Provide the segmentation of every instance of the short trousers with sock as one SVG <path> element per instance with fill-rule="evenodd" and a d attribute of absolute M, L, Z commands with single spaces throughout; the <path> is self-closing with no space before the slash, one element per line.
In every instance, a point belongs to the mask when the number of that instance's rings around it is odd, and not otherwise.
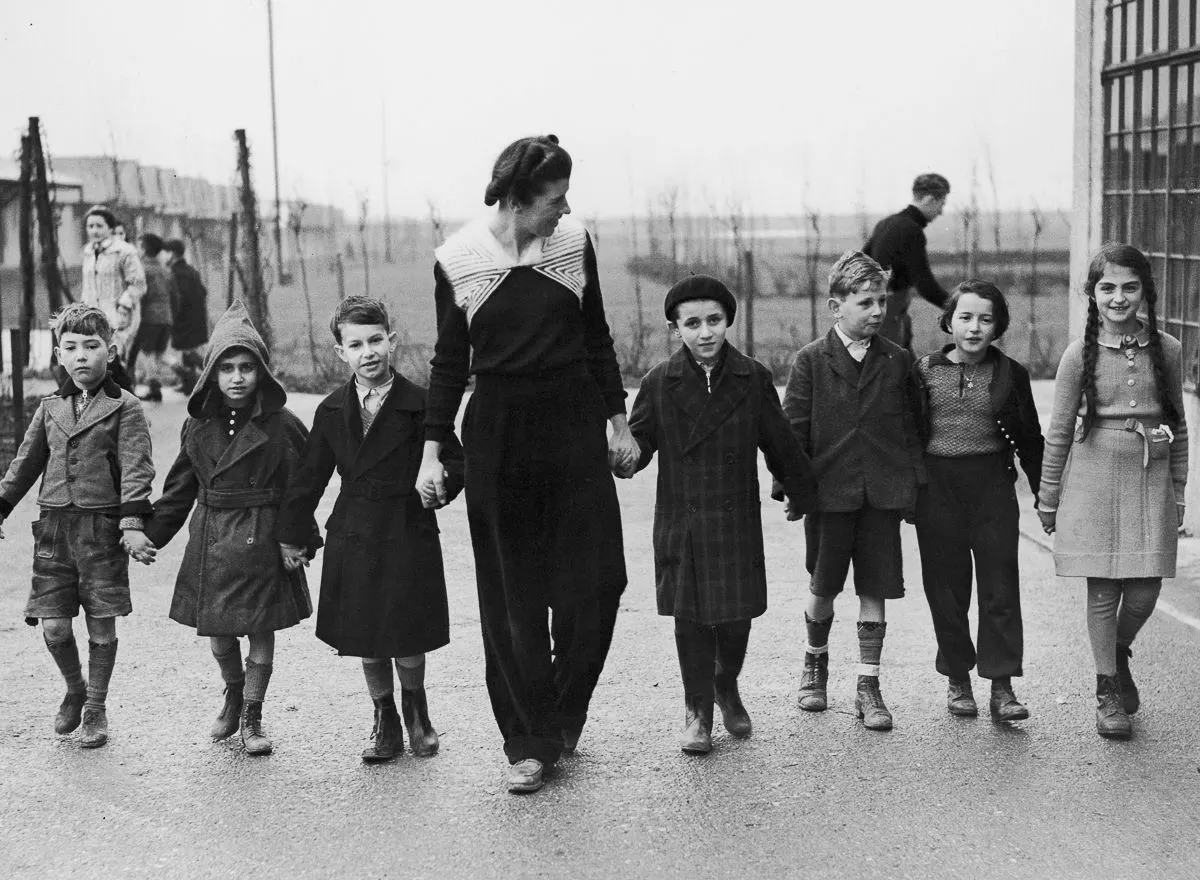
<path fill-rule="evenodd" d="M 130 614 L 132 610 L 128 573 L 128 559 L 120 544 L 121 534 L 119 514 L 112 512 L 99 512 L 75 508 L 55 509 L 47 508 L 32 525 L 34 540 L 34 559 L 31 591 L 24 612 L 27 624 L 34 625 L 42 618 L 74 618 L 81 609 L 92 618 L 111 618 Z"/>
<path fill-rule="evenodd" d="M 854 584 L 857 595 L 875 598 L 896 599 L 904 596 L 900 531 L 902 510 L 884 510 L 865 506 L 857 510 L 845 512 L 815 512 L 805 516 L 806 552 L 806 567 L 811 576 L 810 591 L 820 597 L 835 597 L 843 590 L 851 562 L 854 567 Z"/>

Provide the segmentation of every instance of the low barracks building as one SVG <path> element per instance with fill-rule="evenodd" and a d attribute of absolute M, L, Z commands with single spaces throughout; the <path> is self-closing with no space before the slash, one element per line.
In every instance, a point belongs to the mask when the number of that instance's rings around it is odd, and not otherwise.
<path fill-rule="evenodd" d="M 1123 241 L 1138 247 L 1150 257 L 1159 294 L 1158 311 L 1160 326 L 1183 343 L 1185 403 L 1191 437 L 1187 527 L 1192 534 L 1200 531 L 1200 388 L 1200 90 L 1200 0 L 1076 0 L 1076 82 L 1070 314 L 1072 335 L 1081 335 L 1087 307 L 1081 295 L 1090 257 L 1104 241 Z"/>

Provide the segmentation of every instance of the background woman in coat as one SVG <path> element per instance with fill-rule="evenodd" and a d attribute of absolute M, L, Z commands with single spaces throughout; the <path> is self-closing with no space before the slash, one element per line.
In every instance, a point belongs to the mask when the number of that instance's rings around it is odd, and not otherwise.
<path fill-rule="evenodd" d="M 672 616 L 685 694 L 685 726 L 681 739 L 681 750 L 695 755 L 710 752 L 714 700 L 721 707 L 725 728 L 739 738 L 751 735 L 751 722 L 739 695 L 738 678 L 746 654 L 752 619 L 766 612 L 767 602 L 757 452 L 763 449 L 769 470 L 781 484 L 795 514 L 810 510 L 815 499 L 815 484 L 810 463 L 785 416 L 769 370 L 725 341 L 725 334 L 736 313 L 736 301 L 724 283 L 706 276 L 692 276 L 674 285 L 666 296 L 665 311 L 670 328 L 685 344 L 672 357 L 654 367 L 642 382 L 629 423 L 641 450 L 637 469 L 646 467 L 656 451 L 660 454 L 653 537 L 659 614 Z"/>
<path fill-rule="evenodd" d="M 435 271 L 438 338 L 432 363 L 424 458 L 417 486 L 429 506 L 445 501 L 439 448 L 451 429 L 470 374 L 476 386 L 463 420 L 467 504 L 474 551 L 490 698 L 510 764 L 509 790 L 517 792 L 540 789 L 544 770 L 575 745 L 586 719 L 590 698 L 607 654 L 626 577 L 619 509 L 609 463 L 609 450 L 622 465 L 634 460 L 637 448 L 626 423 L 623 386 L 604 312 L 591 240 L 583 226 L 567 217 L 571 158 L 552 136 L 523 138 L 509 145 L 497 159 L 484 201 L 497 212 L 463 228 L 438 249 Z M 605 418 L 611 422 L 614 438 L 606 443 Z"/>
<path fill-rule="evenodd" d="M 139 304 L 147 289 L 146 277 L 137 248 L 114 233 L 119 224 L 113 213 L 103 206 L 93 206 L 85 216 L 85 228 L 88 241 L 83 250 L 81 301 L 103 310 L 114 332 L 112 343 L 117 346 L 118 357 L 109 369 L 119 385 L 132 391 L 132 382 L 126 371 L 131 347 L 137 332 L 140 310 Z"/>
<path fill-rule="evenodd" d="M 177 578 L 170 617 L 208 637 L 226 685 L 224 705 L 210 732 L 215 742 L 226 738 L 239 728 L 248 755 L 268 754 L 273 746 L 261 729 L 261 709 L 273 667 L 274 633 L 309 617 L 312 609 L 303 568 L 285 569 L 274 535 L 278 507 L 290 475 L 303 450 L 307 433 L 301 421 L 284 406 L 287 394 L 270 372 L 268 352 L 240 300 L 218 320 L 201 376 L 188 400 L 188 416 L 182 429 L 180 450 L 167 478 L 146 535 L 160 548 L 173 538 L 196 506 L 189 528 L 189 540 Z M 320 545 L 316 524 L 310 518 L 308 553 L 310 557 Z M 238 636 L 248 636 L 249 652 L 244 672 Z"/>

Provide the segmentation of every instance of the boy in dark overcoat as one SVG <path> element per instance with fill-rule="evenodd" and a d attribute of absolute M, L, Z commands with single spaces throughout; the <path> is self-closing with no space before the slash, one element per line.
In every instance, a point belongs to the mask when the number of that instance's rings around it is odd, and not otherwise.
<path fill-rule="evenodd" d="M 653 537 L 659 614 L 673 616 L 685 696 L 685 727 L 680 743 L 684 752 L 699 754 L 710 752 L 714 702 L 720 706 L 727 731 L 741 738 L 751 734 L 751 722 L 739 696 L 738 677 L 744 661 L 752 619 L 766 612 L 767 596 L 756 451 L 763 449 L 770 472 L 784 485 L 795 510 L 808 510 L 816 491 L 810 464 L 786 419 L 768 369 L 725 342 L 725 334 L 736 313 L 736 301 L 724 283 L 706 276 L 692 276 L 670 288 L 664 308 L 672 332 L 685 343 L 675 355 L 653 368 L 642 381 L 629 424 L 642 452 L 635 468 L 645 468 L 657 450 L 659 465 Z"/>
<path fill-rule="evenodd" d="M 836 596 L 842 591 L 852 561 L 859 606 L 858 634 L 860 657 L 855 708 L 869 730 L 891 730 L 893 719 L 879 692 L 879 667 L 886 628 L 885 600 L 904 596 L 899 522 L 915 505 L 918 484 L 924 482 L 923 452 L 910 407 L 909 377 L 912 355 L 878 333 L 886 312 L 887 276 L 879 264 L 861 252 L 848 251 L 831 268 L 829 305 L 836 324 L 825 337 L 809 343 L 796 355 L 785 394 L 784 410 L 812 462 L 818 485 L 817 511 L 806 518 L 806 566 L 812 578 L 806 612 L 807 642 L 799 699 L 801 709 L 821 712 L 827 707 L 828 641 Z M 796 519 L 802 512 L 792 509 L 789 515 Z"/>
<path fill-rule="evenodd" d="M 207 637 L 225 683 L 224 703 L 209 733 L 214 741 L 224 740 L 238 730 L 248 755 L 269 755 L 273 745 L 261 725 L 262 709 L 274 664 L 275 633 L 311 616 L 312 608 L 304 571 L 283 561 L 274 534 L 278 507 L 308 435 L 303 423 L 285 405 L 288 396 L 270 370 L 268 349 L 240 300 L 236 300 L 216 323 L 207 357 L 189 399 L 177 457 L 168 475 L 146 535 L 160 548 L 170 541 L 190 518 L 189 537 L 177 578 L 169 616 Z M 304 543 L 309 558 L 321 544 L 315 521 L 310 515 Z M 244 668 L 238 637 L 248 637 L 248 654 Z"/>
<path fill-rule="evenodd" d="M 403 750 L 403 734 L 394 699 L 393 659 L 400 679 L 403 715 L 414 755 L 433 755 L 439 740 L 429 718 L 424 684 L 425 654 L 449 643 L 448 605 L 435 510 L 425 508 L 414 488 L 423 453 L 426 391 L 394 371 L 390 363 L 397 337 L 383 302 L 359 296 L 343 299 L 330 321 L 337 355 L 353 370 L 352 380 L 326 397 L 318 407 L 305 452 L 286 495 L 276 533 L 284 553 L 302 565 L 307 520 L 314 513 L 335 468 L 341 477 L 341 488 L 328 521 L 316 629 L 317 636 L 344 655 L 361 657 L 369 694 L 376 709 L 371 745 L 361 755 L 366 762 L 388 761 Z M 443 448 L 448 502 L 462 489 L 462 449 L 452 432 Z"/>

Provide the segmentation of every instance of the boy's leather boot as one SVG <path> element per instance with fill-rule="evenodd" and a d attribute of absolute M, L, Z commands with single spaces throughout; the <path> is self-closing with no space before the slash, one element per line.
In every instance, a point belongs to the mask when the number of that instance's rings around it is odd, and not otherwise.
<path fill-rule="evenodd" d="M 69 733 L 78 728 L 81 722 L 83 706 L 86 700 L 86 690 L 68 690 L 55 716 L 54 727 L 56 733 L 61 735 Z"/>
<path fill-rule="evenodd" d="M 729 733 L 740 738 L 750 737 L 752 730 L 752 723 L 740 697 L 737 674 L 723 670 L 717 672 L 714 679 L 714 696 L 715 702 L 722 712 L 724 726 Z"/>
<path fill-rule="evenodd" d="M 82 714 L 82 733 L 80 744 L 83 748 L 96 748 L 104 746 L 108 739 L 108 727 L 105 707 L 86 707 Z"/>
<path fill-rule="evenodd" d="M 855 702 L 855 710 L 859 718 L 863 720 L 864 727 L 871 730 L 886 731 L 891 730 L 893 726 L 893 718 L 883 700 L 880 690 L 878 677 L 860 675 L 857 679 L 857 688 Z"/>
<path fill-rule="evenodd" d="M 372 731 L 372 744 L 362 752 L 362 760 L 367 763 L 378 763 L 392 760 L 403 751 L 403 734 L 401 720 L 395 705 L 394 696 L 390 695 L 375 700 L 375 719 Z"/>
<path fill-rule="evenodd" d="M 976 717 L 978 713 L 978 707 L 974 696 L 971 682 L 969 677 L 962 679 L 949 678 L 947 697 L 947 708 L 950 714 L 960 717 Z"/>
<path fill-rule="evenodd" d="M 224 692 L 224 702 L 221 710 L 210 730 L 210 736 L 214 742 L 226 739 L 239 729 L 239 722 L 243 705 L 244 682 L 227 683 Z"/>
<path fill-rule="evenodd" d="M 1009 722 L 1028 719 L 1030 714 L 1028 708 L 1017 700 L 1011 684 L 1011 679 L 1007 677 L 994 679 L 992 683 L 990 702 L 990 711 L 993 721 Z"/>
<path fill-rule="evenodd" d="M 828 653 L 816 654 L 806 652 L 798 696 L 798 705 L 802 710 L 814 712 L 827 710 Z"/>
<path fill-rule="evenodd" d="M 683 752 L 690 754 L 707 754 L 712 750 L 711 734 L 713 718 L 714 696 L 711 694 L 689 695 L 685 697 L 685 728 L 680 738 L 680 746 Z"/>
<path fill-rule="evenodd" d="M 1117 676 L 1124 710 L 1129 715 L 1136 713 L 1140 707 L 1140 697 L 1138 689 L 1131 675 L 1129 662 L 1132 656 L 1131 647 L 1118 644 L 1116 651 Z"/>
<path fill-rule="evenodd" d="M 1126 740 L 1132 736 L 1132 723 L 1122 704 L 1122 700 L 1118 676 L 1097 675 L 1097 701 L 1096 724 L 1097 733 L 1104 738 Z"/>
<path fill-rule="evenodd" d="M 266 735 L 262 727 L 262 701 L 244 700 L 242 709 L 240 723 L 241 738 L 247 755 L 254 756 L 270 755 L 272 749 L 272 742 Z"/>
<path fill-rule="evenodd" d="M 413 755 L 419 757 L 431 756 L 437 753 L 439 746 L 439 738 L 429 718 L 425 688 L 411 690 L 401 689 L 401 708 L 405 725 L 408 731 L 410 746 Z"/>

